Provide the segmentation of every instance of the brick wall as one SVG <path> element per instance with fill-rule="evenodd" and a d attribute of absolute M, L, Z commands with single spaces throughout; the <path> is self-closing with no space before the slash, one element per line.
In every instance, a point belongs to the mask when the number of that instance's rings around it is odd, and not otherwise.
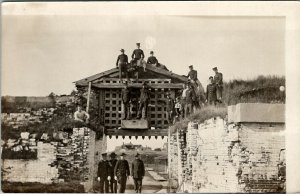
<path fill-rule="evenodd" d="M 180 191 L 195 192 L 275 192 L 284 191 L 285 178 L 284 175 L 285 168 L 282 168 L 283 173 L 279 171 L 279 167 L 285 165 L 285 160 L 284 156 L 285 148 L 284 123 L 257 123 L 253 122 L 245 123 L 228 123 L 220 118 L 213 118 L 202 123 L 197 126 L 197 124 L 189 123 L 184 146 L 179 146 L 177 157 L 171 155 L 177 155 L 173 152 L 169 155 L 171 162 L 170 164 L 171 174 L 178 174 L 178 182 L 180 185 Z M 175 140 L 171 138 L 171 146 L 176 145 Z M 175 159 L 184 166 L 176 165 Z M 175 150 L 173 147 L 168 150 Z M 186 159 L 183 154 L 187 155 Z"/>

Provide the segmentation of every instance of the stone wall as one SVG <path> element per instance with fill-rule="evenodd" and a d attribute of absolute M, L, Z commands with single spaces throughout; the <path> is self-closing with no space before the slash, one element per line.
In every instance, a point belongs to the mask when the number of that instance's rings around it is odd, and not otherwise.
<path fill-rule="evenodd" d="M 190 192 L 275 192 L 284 191 L 285 177 L 285 155 L 284 157 L 285 148 L 284 123 L 280 122 L 264 122 L 249 122 L 245 123 L 239 122 L 235 122 L 235 118 L 229 118 L 233 121 L 229 123 L 220 118 L 213 118 L 198 125 L 197 123 L 189 123 L 188 130 L 186 134 L 185 146 L 180 146 L 177 153 L 178 157 L 174 157 L 174 152 L 170 157 L 171 161 L 176 160 L 184 165 L 180 166 L 174 162 L 170 162 L 170 168 L 173 175 L 176 170 L 178 175 L 179 190 Z M 177 135 L 180 136 L 180 129 Z M 175 140 L 171 138 L 171 142 Z"/>

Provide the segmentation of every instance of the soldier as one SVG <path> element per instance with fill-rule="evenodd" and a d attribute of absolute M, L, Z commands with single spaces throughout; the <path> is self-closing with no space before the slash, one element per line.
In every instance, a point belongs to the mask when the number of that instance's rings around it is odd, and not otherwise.
<path fill-rule="evenodd" d="M 182 111 L 182 117 L 186 116 L 185 115 L 185 111 L 186 99 L 186 93 L 188 89 L 188 85 L 190 84 L 189 81 L 185 83 L 184 86 L 184 90 L 183 88 L 181 97 Z"/>
<path fill-rule="evenodd" d="M 128 179 L 130 175 L 130 173 L 129 164 L 127 160 L 125 160 L 124 156 L 127 154 L 123 153 L 120 156 L 120 160 L 117 161 L 116 165 L 114 170 L 115 180 L 117 180 L 119 184 L 119 189 L 118 193 L 124 193 L 126 188 L 127 177 Z"/>
<path fill-rule="evenodd" d="M 121 94 L 121 98 L 124 106 L 124 118 L 122 119 L 130 119 L 130 112 L 131 96 L 130 89 L 128 88 L 128 84 L 129 83 L 125 82 L 124 87 L 122 90 Z"/>
<path fill-rule="evenodd" d="M 117 193 L 117 181 L 113 178 L 115 177 L 114 170 L 115 167 L 118 160 L 116 159 L 116 155 L 113 151 L 110 155 L 110 160 L 109 162 L 111 171 L 110 172 L 110 178 L 111 176 L 110 185 L 111 193 Z"/>
<path fill-rule="evenodd" d="M 197 76 L 197 71 L 193 69 L 193 65 L 191 65 L 190 64 L 189 69 L 190 70 L 187 76 L 191 81 L 192 84 L 196 84 L 198 86 L 202 85 L 201 84 L 198 79 Z"/>
<path fill-rule="evenodd" d="M 109 191 L 109 180 L 111 179 L 110 174 L 110 168 L 109 164 L 107 160 L 107 153 L 103 153 L 102 156 L 102 160 L 99 162 L 98 167 L 98 171 L 97 176 L 98 174 L 98 180 L 100 183 L 100 193 L 108 193 Z"/>
<path fill-rule="evenodd" d="M 127 72 L 128 66 L 127 68 L 128 64 L 128 57 L 125 53 L 124 55 L 125 50 L 123 49 L 119 50 L 121 51 L 121 54 L 118 56 L 116 64 L 117 68 L 119 68 L 119 77 L 121 81 L 122 79 L 122 74 L 123 72 L 126 74 L 126 78 L 128 81 L 128 70 Z"/>
<path fill-rule="evenodd" d="M 158 60 L 157 59 L 154 55 L 154 52 L 152 51 L 150 51 L 150 55 L 152 56 L 148 57 L 147 64 L 151 64 L 155 66 L 158 64 Z"/>
<path fill-rule="evenodd" d="M 174 101 L 171 97 L 169 93 L 167 93 L 166 105 L 166 109 L 167 113 L 166 112 L 167 119 L 169 124 L 172 124 L 173 120 L 174 106 L 175 108 L 174 103 L 175 105 Z"/>
<path fill-rule="evenodd" d="M 140 156 L 138 152 L 135 156 L 135 159 L 132 164 L 132 175 L 134 182 L 134 186 L 136 193 L 141 193 L 142 187 L 142 182 L 143 178 L 145 175 L 145 171 L 144 162 L 140 159 L 139 155 Z"/>
<path fill-rule="evenodd" d="M 144 53 L 142 49 L 140 49 L 140 43 L 136 43 L 137 47 L 138 48 L 134 50 L 131 57 L 132 57 L 132 60 L 133 58 L 136 62 L 140 60 L 140 59 L 144 59 Z"/>
<path fill-rule="evenodd" d="M 213 80 L 216 85 L 216 92 L 217 98 L 217 102 L 222 103 L 222 99 L 223 87 L 223 77 L 222 73 L 218 72 L 218 68 L 216 67 L 214 67 L 213 70 L 215 72 L 215 76 L 214 76 Z"/>
<path fill-rule="evenodd" d="M 188 86 L 188 90 L 186 92 L 186 97 L 185 112 L 185 118 L 193 112 L 193 103 L 195 99 L 196 98 L 195 93 L 190 83 Z"/>
<path fill-rule="evenodd" d="M 217 89 L 216 88 L 216 84 L 215 84 L 212 76 L 209 77 L 209 82 L 211 82 L 207 85 L 206 100 L 209 103 L 207 104 L 213 105 L 211 104 L 216 105 L 217 96 L 216 93 Z"/>
<path fill-rule="evenodd" d="M 145 119 L 147 114 L 149 99 L 149 92 L 146 86 L 146 83 L 144 82 L 140 91 L 139 106 L 138 114 L 137 119 L 140 119 L 141 118 L 143 109 L 144 109 L 144 113 L 142 118 Z"/>

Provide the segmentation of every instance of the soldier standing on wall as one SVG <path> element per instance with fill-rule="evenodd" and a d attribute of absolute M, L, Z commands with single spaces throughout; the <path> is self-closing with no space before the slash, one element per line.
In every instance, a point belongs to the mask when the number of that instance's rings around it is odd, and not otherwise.
<path fill-rule="evenodd" d="M 132 164 L 132 175 L 134 182 L 134 186 L 136 193 L 141 193 L 142 187 L 142 181 L 145 175 L 145 171 L 144 162 L 140 159 L 139 155 L 140 156 L 138 152 L 135 156 L 135 159 Z"/>
<path fill-rule="evenodd" d="M 124 118 L 122 119 L 130 119 L 130 112 L 131 96 L 130 89 L 128 88 L 128 84 L 129 83 L 125 82 L 124 87 L 122 90 L 121 94 L 121 98 L 124 106 Z"/>
<path fill-rule="evenodd" d="M 143 116 L 142 118 L 145 119 L 147 115 L 149 99 L 150 98 L 149 96 L 149 92 L 146 86 L 147 86 L 145 82 L 144 82 L 140 91 L 139 106 L 137 119 L 139 119 Z M 142 115 L 142 112 L 144 108 L 144 114 Z"/>
<path fill-rule="evenodd" d="M 216 67 L 214 67 L 213 70 L 215 72 L 215 76 L 214 76 L 213 80 L 216 85 L 216 92 L 217 98 L 217 102 L 222 103 L 222 99 L 223 87 L 223 77 L 222 73 L 218 72 L 218 68 Z"/>
<path fill-rule="evenodd" d="M 125 160 L 124 156 L 127 154 L 123 153 L 120 156 L 120 160 L 117 161 L 116 165 L 114 170 L 115 180 L 117 180 L 119 184 L 119 189 L 118 193 L 124 193 L 126 188 L 127 177 L 128 179 L 130 175 L 130 173 L 129 164 L 127 160 Z"/>
<path fill-rule="evenodd" d="M 190 83 L 188 86 L 188 90 L 186 92 L 186 97 L 185 112 L 185 117 L 186 119 L 188 115 L 189 116 L 192 112 L 193 114 L 193 103 L 195 99 L 196 98 L 195 93 Z"/>
<path fill-rule="evenodd" d="M 123 49 L 119 50 L 121 51 L 121 54 L 118 56 L 116 64 L 117 68 L 119 68 L 119 77 L 122 82 L 122 73 L 125 73 L 126 74 L 126 78 L 127 80 L 129 79 L 128 76 L 128 57 L 125 53 L 124 55 L 125 50 Z"/>
<path fill-rule="evenodd" d="M 111 178 L 110 175 L 110 169 L 111 171 L 109 164 L 107 160 L 107 153 L 103 153 L 102 156 L 102 160 L 99 162 L 98 167 L 98 171 L 97 176 L 98 174 L 98 180 L 100 183 L 100 193 L 108 193 L 109 191 L 109 182 Z"/>
<path fill-rule="evenodd" d="M 213 80 L 213 78 L 211 75 L 209 78 L 209 82 L 210 82 L 207 86 L 206 97 L 206 101 L 207 101 L 209 105 L 216 105 L 217 98 L 217 94 L 216 93 L 217 89 L 216 85 Z"/>
<path fill-rule="evenodd" d="M 131 59 L 134 59 L 137 64 L 138 62 L 138 61 L 142 59 L 143 60 L 145 56 L 144 57 L 144 53 L 142 49 L 140 49 L 140 43 L 136 43 L 137 47 L 138 48 L 134 50 L 131 57 L 133 58 Z"/>
<path fill-rule="evenodd" d="M 118 160 L 116 159 L 116 155 L 113 151 L 110 155 L 110 159 L 109 163 L 111 171 L 110 172 L 110 178 L 111 176 L 110 185 L 111 193 L 117 193 L 117 181 L 113 178 L 115 177 L 114 170 L 115 167 Z"/>

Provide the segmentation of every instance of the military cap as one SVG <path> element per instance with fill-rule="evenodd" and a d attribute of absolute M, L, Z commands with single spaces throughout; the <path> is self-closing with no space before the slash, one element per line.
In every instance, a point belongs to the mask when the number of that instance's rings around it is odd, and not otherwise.
<path fill-rule="evenodd" d="M 209 79 L 213 79 L 212 75 L 211 77 L 210 75 Z"/>
<path fill-rule="evenodd" d="M 140 46 L 140 43 L 136 43 L 137 46 Z"/>
<path fill-rule="evenodd" d="M 212 68 L 212 70 L 219 70 L 217 69 L 219 68 L 216 67 Z"/>
<path fill-rule="evenodd" d="M 111 157 L 115 157 L 116 155 L 113 151 L 110 155 Z"/>
<path fill-rule="evenodd" d="M 104 156 L 107 156 L 107 153 L 103 153 L 100 155 Z"/>
<path fill-rule="evenodd" d="M 141 154 L 138 153 L 136 153 L 135 157 L 137 157 Z"/>
<path fill-rule="evenodd" d="M 154 52 L 152 51 L 150 51 L 150 54 L 154 54 Z"/>
<path fill-rule="evenodd" d="M 192 65 L 189 66 L 190 68 L 194 66 Z"/>
<path fill-rule="evenodd" d="M 126 50 L 122 49 L 119 51 L 123 52 Z"/>

